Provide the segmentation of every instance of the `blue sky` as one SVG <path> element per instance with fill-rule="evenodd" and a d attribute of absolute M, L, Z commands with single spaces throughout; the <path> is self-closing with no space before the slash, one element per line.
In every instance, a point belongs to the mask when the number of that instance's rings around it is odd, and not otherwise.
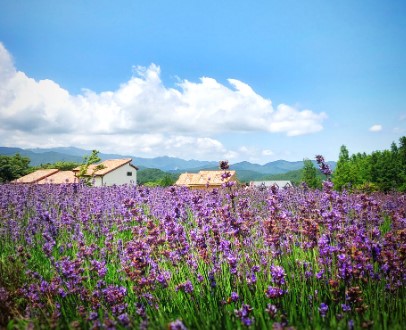
<path fill-rule="evenodd" d="M 327 160 L 336 160 L 342 144 L 352 153 L 387 149 L 406 133 L 406 1 L 353 1 L 288 1 L 163 1 L 42 1 L 0 0 L 0 141 L 2 146 L 33 147 L 72 146 L 144 157 L 168 155 L 189 159 L 213 160 L 228 159 L 232 162 L 246 160 L 262 164 L 276 159 L 299 160 L 323 154 Z"/>

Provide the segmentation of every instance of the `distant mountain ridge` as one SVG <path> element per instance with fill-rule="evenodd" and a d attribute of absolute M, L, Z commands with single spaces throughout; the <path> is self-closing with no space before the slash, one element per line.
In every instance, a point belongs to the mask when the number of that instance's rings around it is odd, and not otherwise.
<path fill-rule="evenodd" d="M 133 164 L 140 168 L 155 168 L 167 172 L 175 173 L 186 172 L 195 172 L 205 169 L 218 169 L 218 162 L 212 161 L 186 160 L 178 158 L 165 156 L 153 158 L 144 158 L 126 155 L 99 153 L 99 156 L 102 160 L 120 158 L 133 158 Z M 90 155 L 92 151 L 73 147 L 45 148 L 24 149 L 18 148 L 0 147 L 0 155 L 13 155 L 18 153 L 31 159 L 31 166 L 40 166 L 41 164 L 54 163 L 58 161 L 75 162 L 81 163 L 84 156 Z M 277 160 L 263 165 L 255 164 L 245 161 L 229 165 L 230 168 L 237 171 L 240 175 L 260 179 L 267 175 L 281 174 L 297 170 L 303 168 L 303 161 L 296 161 L 292 162 L 283 160 Z M 334 169 L 337 162 L 327 162 Z"/>

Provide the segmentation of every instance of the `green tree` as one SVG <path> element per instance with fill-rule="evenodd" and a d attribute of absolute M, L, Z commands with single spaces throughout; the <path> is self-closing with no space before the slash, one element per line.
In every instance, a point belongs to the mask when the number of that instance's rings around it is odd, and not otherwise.
<path fill-rule="evenodd" d="M 318 172 L 312 161 L 308 159 L 303 159 L 304 165 L 302 173 L 302 182 L 306 183 L 308 187 L 316 189 L 321 187 L 321 179 L 317 176 L 317 172 Z"/>
<path fill-rule="evenodd" d="M 161 170 L 157 169 L 150 168 L 146 168 L 146 169 L 139 170 L 137 174 L 137 180 L 140 185 L 146 185 L 146 184 L 150 185 L 169 186 L 174 184 L 179 176 L 179 175 L 174 174 L 165 172 Z"/>
<path fill-rule="evenodd" d="M 406 192 L 406 136 L 402 136 L 399 141 L 399 145 L 397 157 L 398 171 L 398 176 L 399 180 L 398 187 L 400 191 Z"/>
<path fill-rule="evenodd" d="M 103 168 L 102 164 L 97 166 L 93 168 L 92 173 L 89 174 L 88 171 L 90 165 L 97 163 L 101 161 L 100 157 L 98 156 L 99 152 L 100 151 L 94 150 L 92 150 L 92 154 L 89 156 L 85 156 L 83 161 L 81 165 L 80 164 L 80 169 L 78 174 L 77 177 L 81 179 L 85 184 L 90 185 L 91 185 L 92 179 L 94 176 L 95 172 Z"/>
<path fill-rule="evenodd" d="M 335 189 L 342 190 L 346 186 L 352 184 L 354 180 L 351 174 L 351 166 L 349 152 L 345 145 L 342 145 L 340 148 L 339 158 L 334 172 L 332 178 Z"/>
<path fill-rule="evenodd" d="M 17 153 L 16 155 L 10 156 L 0 155 L 0 182 L 9 182 L 27 174 L 31 171 L 29 166 L 30 160 L 28 157 L 24 157 Z"/>
<path fill-rule="evenodd" d="M 372 171 L 371 155 L 367 155 L 366 153 L 358 153 L 351 156 L 350 162 L 349 171 L 350 184 L 353 188 L 362 190 L 365 184 L 369 185 L 374 182 L 371 175 Z"/>
<path fill-rule="evenodd" d="M 396 165 L 397 161 L 397 155 L 388 150 L 378 151 L 372 153 L 371 158 L 371 165 L 372 181 L 378 185 L 380 191 L 386 192 L 398 188 L 399 184 L 399 170 Z"/>
<path fill-rule="evenodd" d="M 399 143 L 399 147 L 394 143 L 391 144 L 390 150 L 375 151 L 368 155 L 365 153 L 358 153 L 350 156 L 345 146 L 341 146 L 339 158 L 336 168 L 333 174 L 333 180 L 335 188 L 339 190 L 347 186 L 357 190 L 370 191 L 375 191 L 377 190 L 386 192 L 393 190 L 406 191 L 406 137 L 401 137 Z"/>
<path fill-rule="evenodd" d="M 171 175 L 167 174 L 159 181 L 159 185 L 165 187 L 172 186 L 175 182 L 174 178 Z"/>

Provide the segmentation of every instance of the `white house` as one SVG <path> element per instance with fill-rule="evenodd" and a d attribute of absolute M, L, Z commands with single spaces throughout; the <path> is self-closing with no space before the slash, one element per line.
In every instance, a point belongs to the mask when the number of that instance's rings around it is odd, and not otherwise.
<path fill-rule="evenodd" d="M 132 159 L 128 158 L 129 159 L 114 159 L 106 160 L 99 164 L 93 164 L 88 167 L 86 176 L 90 177 L 94 186 L 106 186 L 128 184 L 136 184 L 137 180 L 137 167 L 131 164 Z M 78 175 L 80 171 L 80 166 L 70 171 L 61 171 L 57 169 L 41 169 L 13 181 L 14 183 L 31 184 L 57 184 L 76 183 L 80 181 Z"/>
<path fill-rule="evenodd" d="M 99 164 L 93 164 L 88 167 L 87 171 L 86 176 L 91 177 L 93 186 L 107 186 L 127 184 L 136 184 L 137 180 L 137 172 L 138 168 L 131 163 L 132 159 L 128 158 L 126 159 L 112 159 L 106 160 Z M 78 167 L 73 170 L 76 176 L 79 175 L 80 167 Z"/>

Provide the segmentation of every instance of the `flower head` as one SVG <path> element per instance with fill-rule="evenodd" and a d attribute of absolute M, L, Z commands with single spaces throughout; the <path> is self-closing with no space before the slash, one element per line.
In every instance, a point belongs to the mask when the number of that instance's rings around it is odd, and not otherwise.
<path fill-rule="evenodd" d="M 318 308 L 320 313 L 323 318 L 325 317 L 328 311 L 328 305 L 324 303 L 321 303 L 319 308 Z"/>
<path fill-rule="evenodd" d="M 265 293 L 268 298 L 273 299 L 281 297 L 286 293 L 286 291 L 277 287 L 275 287 L 269 286 Z"/>
<path fill-rule="evenodd" d="M 332 173 L 332 171 L 329 165 L 325 163 L 324 157 L 321 155 L 316 155 L 316 160 L 319 166 L 321 172 L 327 176 L 331 175 Z"/>
<path fill-rule="evenodd" d="M 285 284 L 285 278 L 286 274 L 284 268 L 280 266 L 276 266 L 272 265 L 270 268 L 271 273 L 272 277 L 272 281 L 277 285 L 281 285 Z"/>
<path fill-rule="evenodd" d="M 223 160 L 219 162 L 219 166 L 221 170 L 225 170 L 229 169 L 229 165 L 227 160 Z"/>
<path fill-rule="evenodd" d="M 239 298 L 239 297 L 238 293 L 234 292 L 232 292 L 230 298 L 229 298 L 232 302 L 236 302 Z"/>
<path fill-rule="evenodd" d="M 177 319 L 176 321 L 171 322 L 168 326 L 169 330 L 187 330 L 186 326 L 185 326 L 181 320 Z"/>

